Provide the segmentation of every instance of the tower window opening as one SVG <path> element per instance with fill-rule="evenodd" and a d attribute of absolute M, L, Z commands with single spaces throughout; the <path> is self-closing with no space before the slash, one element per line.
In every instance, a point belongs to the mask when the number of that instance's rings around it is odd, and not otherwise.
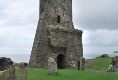
<path fill-rule="evenodd" d="M 60 23 L 60 16 L 57 16 L 57 23 Z"/>

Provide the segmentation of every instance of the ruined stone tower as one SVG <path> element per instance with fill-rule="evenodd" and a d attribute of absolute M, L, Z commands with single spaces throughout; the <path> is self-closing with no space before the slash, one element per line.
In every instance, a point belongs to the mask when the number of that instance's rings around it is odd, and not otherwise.
<path fill-rule="evenodd" d="M 30 59 L 29 65 L 32 66 L 47 66 L 48 58 L 49 57 L 51 57 L 55 59 L 57 63 L 58 68 L 63 68 L 63 69 L 70 65 L 73 61 L 74 61 L 78 62 L 80 57 L 84 56 L 83 55 L 82 42 L 82 31 L 80 30 L 74 29 L 74 26 L 72 20 L 72 0 L 40 0 L 40 9 L 39 20 L 37 28 L 33 45 L 31 54 Z"/>

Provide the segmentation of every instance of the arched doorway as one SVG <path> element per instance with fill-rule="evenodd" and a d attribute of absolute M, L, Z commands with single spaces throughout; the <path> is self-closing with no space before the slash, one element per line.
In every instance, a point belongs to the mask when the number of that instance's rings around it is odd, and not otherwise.
<path fill-rule="evenodd" d="M 61 54 L 57 56 L 57 63 L 58 69 L 65 69 L 66 67 L 66 57 L 63 55 Z"/>

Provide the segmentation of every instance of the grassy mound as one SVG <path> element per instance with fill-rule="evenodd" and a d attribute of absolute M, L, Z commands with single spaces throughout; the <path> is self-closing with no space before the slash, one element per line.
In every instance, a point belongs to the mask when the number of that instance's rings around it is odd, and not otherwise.
<path fill-rule="evenodd" d="M 30 68 L 26 69 L 28 70 L 28 75 L 27 80 L 117 80 L 118 78 L 117 74 L 109 73 L 101 73 L 89 71 L 85 71 L 71 70 L 58 70 L 59 74 L 57 75 L 55 75 L 51 76 L 53 75 L 48 75 L 48 70 L 46 69 L 37 69 Z M 18 69 L 16 69 L 16 80 L 19 80 L 17 79 L 18 77 Z"/>
<path fill-rule="evenodd" d="M 111 64 L 112 58 L 108 57 L 110 58 L 95 58 L 94 61 L 96 61 L 92 64 L 88 66 L 87 67 L 87 68 L 94 69 L 107 69 L 110 64 Z M 88 62 L 85 64 L 90 64 Z"/>

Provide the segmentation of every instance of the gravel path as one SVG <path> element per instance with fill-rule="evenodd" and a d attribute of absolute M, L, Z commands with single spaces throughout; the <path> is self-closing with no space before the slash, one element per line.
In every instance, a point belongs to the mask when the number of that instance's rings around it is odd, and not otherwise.
<path fill-rule="evenodd" d="M 86 69 L 86 70 L 95 72 L 99 72 L 110 73 L 118 74 L 118 70 L 117 72 L 107 72 L 107 70 L 103 70 L 97 69 Z"/>

